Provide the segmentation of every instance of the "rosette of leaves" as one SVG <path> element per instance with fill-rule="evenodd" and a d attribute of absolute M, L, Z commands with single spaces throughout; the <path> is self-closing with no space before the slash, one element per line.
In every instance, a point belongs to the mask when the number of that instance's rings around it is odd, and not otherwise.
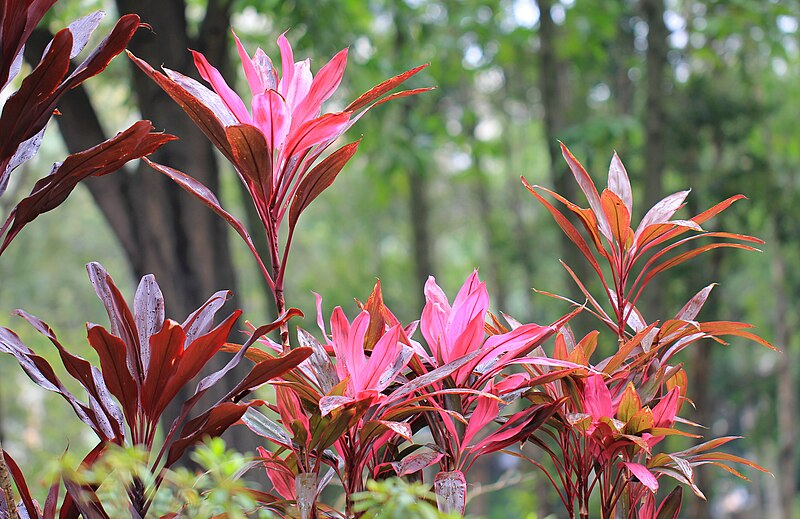
<path fill-rule="evenodd" d="M 179 416 L 174 419 L 162 442 L 156 443 L 156 428 L 165 409 L 223 346 L 241 313 L 238 309 L 214 326 L 214 317 L 231 293 L 224 291 L 217 292 L 181 323 L 165 318 L 164 300 L 153 275 L 142 277 L 131 309 L 104 268 L 95 262 L 87 266 L 91 281 L 109 316 L 110 329 L 94 324 L 87 325 L 89 343 L 98 354 L 100 366 L 94 366 L 69 351 L 45 322 L 21 310 L 16 312 L 53 344 L 67 373 L 85 390 L 87 401 L 83 401 L 69 391 L 46 360 L 21 342 L 15 333 L 5 328 L 0 329 L 0 351 L 12 355 L 31 379 L 43 388 L 60 394 L 70 405 L 79 419 L 92 429 L 100 440 L 82 463 L 87 466 L 94 463 L 108 445 L 135 446 L 145 450 L 154 480 L 148 487 L 136 477 L 128 485 L 131 512 L 144 517 L 166 469 L 173 465 L 188 449 L 205 437 L 217 437 L 239 420 L 251 404 L 242 400 L 252 390 L 295 367 L 312 353 L 309 348 L 298 348 L 283 356 L 262 359 L 222 398 L 190 420 L 189 415 L 204 394 L 240 362 L 250 345 L 300 312 L 294 308 L 274 322 L 256 329 L 241 349 L 224 367 L 200 380 L 193 395 L 182 404 Z M 108 517 L 92 487 L 65 480 L 67 493 L 60 517 Z M 25 488 L 23 475 L 5 452 L 18 488 Z M 30 514 L 37 509 L 30 496 L 21 491 L 23 499 L 20 505 Z"/>

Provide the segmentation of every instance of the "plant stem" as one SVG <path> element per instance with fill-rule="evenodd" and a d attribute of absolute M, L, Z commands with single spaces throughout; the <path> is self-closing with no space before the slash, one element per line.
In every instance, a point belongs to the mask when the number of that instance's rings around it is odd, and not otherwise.
<path fill-rule="evenodd" d="M 0 486 L 5 495 L 9 513 L 9 519 L 19 519 L 19 517 L 14 499 L 14 495 L 8 468 L 4 458 L 4 451 L 0 440 Z"/>
<path fill-rule="evenodd" d="M 271 221 L 271 227 L 267 233 L 271 264 L 272 264 L 274 285 L 273 290 L 277 313 L 278 318 L 286 311 L 286 306 L 284 292 L 284 283 L 283 266 L 280 256 L 278 236 L 277 222 Z M 291 347 L 289 339 L 289 334 L 288 323 L 283 323 L 280 327 L 280 336 L 282 345 L 283 353 L 287 353 Z"/>

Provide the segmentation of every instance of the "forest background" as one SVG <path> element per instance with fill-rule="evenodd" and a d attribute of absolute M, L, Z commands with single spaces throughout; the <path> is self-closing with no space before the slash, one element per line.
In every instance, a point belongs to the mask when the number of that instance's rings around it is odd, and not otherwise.
<path fill-rule="evenodd" d="M 713 223 L 767 239 L 763 254 L 727 253 L 682 265 L 641 308 L 645 315 L 670 315 L 710 280 L 722 280 L 703 311 L 705 321 L 719 316 L 757 324 L 760 333 L 783 351 L 779 354 L 735 340 L 728 348 L 708 343 L 684 357 L 698 411 L 691 420 L 708 425 L 714 435 L 746 435 L 733 448 L 771 470 L 775 476 L 755 474 L 749 485 L 718 471 L 701 471 L 698 483 L 710 501 L 685 507 L 686 517 L 795 517 L 798 512 L 798 337 L 800 234 L 800 124 L 800 3 L 796 0 L 614 0 L 504 0 L 473 2 L 421 0 L 116 0 L 61 1 L 36 33 L 25 54 L 39 56 L 48 39 L 47 31 L 100 7 L 113 15 L 136 11 L 153 31 L 140 31 L 130 48 L 146 61 L 186 72 L 193 70 L 187 48 L 200 50 L 239 86 L 229 27 L 233 26 L 248 48 L 258 46 L 275 55 L 277 35 L 289 28 L 296 55 L 312 57 L 312 70 L 344 46 L 350 46 L 350 63 L 338 98 L 347 100 L 383 78 L 424 62 L 432 63 L 415 86 L 435 84 L 438 90 L 381 109 L 354 130 L 365 136 L 359 155 L 302 220 L 287 289 L 294 304 L 313 316 L 314 290 L 324 295 L 326 310 L 366 297 L 379 276 L 387 303 L 404 323 L 420 313 L 424 280 L 432 273 L 449 294 L 475 266 L 487 282 L 494 308 L 526 322 L 551 322 L 568 309 L 531 289 L 578 295 L 556 258 L 580 265 L 549 216 L 521 187 L 519 175 L 577 199 L 557 144 L 561 139 L 597 179 L 602 179 L 613 149 L 622 157 L 644 209 L 668 193 L 691 186 L 690 213 L 740 192 L 750 197 Z M 135 279 L 152 271 L 160 282 L 171 315 L 186 315 L 216 289 L 231 288 L 251 321 L 269 321 L 275 312 L 248 253 L 206 208 L 145 167 L 91 180 L 63 205 L 17 239 L 0 265 L 0 325 L 13 327 L 34 347 L 42 341 L 9 315 L 18 306 L 47 318 L 66 343 L 91 359 L 83 321 L 104 322 L 104 313 L 84 275 L 83 264 L 100 260 L 129 294 Z M 118 58 L 107 73 L 64 99 L 58 121 L 73 130 L 59 138 L 53 123 L 38 158 L 23 166 L 41 173 L 66 150 L 77 151 L 110 136 L 140 116 L 180 138 L 156 157 L 221 190 L 225 205 L 238 215 L 248 214 L 234 175 L 180 110 L 125 59 Z M 61 401 L 34 388 L 11 358 L 0 358 L 0 432 L 4 446 L 35 475 L 68 446 L 78 455 L 93 446 Z M 468 505 L 470 514 L 506 518 L 509 504 L 547 516 L 557 502 L 538 474 L 517 474 L 515 464 L 498 457 L 474 470 L 472 479 L 492 483 Z M 228 438 L 241 451 L 253 451 L 257 443 L 243 430 Z M 9 191 L 26 194 L 35 175 L 22 174 Z"/>

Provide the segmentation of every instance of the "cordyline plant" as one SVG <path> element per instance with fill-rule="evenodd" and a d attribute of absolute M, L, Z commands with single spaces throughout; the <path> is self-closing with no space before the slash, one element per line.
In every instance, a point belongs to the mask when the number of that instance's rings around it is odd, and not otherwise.
<path fill-rule="evenodd" d="M 287 260 L 299 216 L 315 198 L 331 185 L 344 166 L 356 153 L 360 140 L 342 146 L 320 161 L 323 153 L 370 109 L 388 101 L 430 90 L 421 88 L 385 95 L 427 66 L 414 68 L 381 83 L 359 97 L 339 113 L 322 113 L 322 104 L 332 96 L 341 82 L 346 64 L 348 49 L 343 49 L 312 77 L 309 60 L 295 62 L 291 46 L 283 33 L 278 39 L 281 56 L 281 73 L 280 77 L 270 59 L 259 47 L 252 58 L 234 34 L 239 55 L 251 95 L 249 110 L 240 96 L 231 89 L 217 69 L 211 65 L 201 53 L 193 51 L 195 65 L 201 77 L 212 86 L 212 90 L 178 72 L 165 68 L 163 75 L 129 52 L 131 59 L 168 94 L 174 99 L 234 167 L 250 195 L 266 235 L 270 257 L 261 259 L 244 225 L 221 207 L 215 195 L 188 174 L 150 161 L 153 168 L 169 177 L 224 218 L 243 239 L 254 256 L 275 300 L 278 315 L 286 310 L 284 289 Z M 284 352 L 290 347 L 287 327 L 282 327 L 281 334 Z M 281 238 L 282 225 L 288 219 L 286 239 Z"/>
<path fill-rule="evenodd" d="M 88 403 L 82 402 L 66 388 L 47 361 L 22 343 L 15 333 L 5 328 L 0 329 L 0 351 L 12 355 L 31 379 L 45 389 L 58 393 L 71 405 L 77 416 L 95 432 L 100 441 L 84 461 L 84 465 L 91 464 L 109 444 L 139 447 L 151 456 L 150 469 L 156 477 L 151 489 L 134 477 L 127 488 L 133 517 L 144 517 L 166 470 L 178 460 L 188 448 L 207 436 L 218 436 L 240 419 L 250 404 L 241 400 L 251 391 L 296 366 L 312 353 L 309 348 L 296 348 L 285 356 L 261 360 L 222 398 L 203 412 L 188 421 L 189 414 L 204 394 L 240 362 L 249 346 L 262 335 L 276 329 L 299 311 L 293 309 L 276 321 L 254 331 L 242 349 L 221 369 L 203 378 L 192 396 L 183 403 L 179 416 L 174 420 L 160 446 L 156 445 L 156 428 L 165 409 L 179 394 L 181 389 L 194 378 L 225 343 L 242 311 L 238 310 L 214 327 L 214 316 L 231 294 L 224 292 L 215 293 L 182 323 L 165 318 L 163 296 L 152 275 L 143 277 L 136 292 L 132 311 L 111 278 L 99 263 L 86 266 L 92 283 L 109 316 L 110 330 L 95 324 L 87 324 L 88 340 L 100 359 L 100 369 L 68 351 L 45 322 L 20 310 L 16 312 L 55 345 L 65 370 L 86 391 Z M 93 489 L 65 479 L 67 491 L 62 513 L 82 514 L 86 517 L 108 517 Z M 24 485 L 21 474 L 12 462 L 12 473 L 19 489 Z M 23 503 L 28 514 L 36 506 L 24 496 Z"/>
<path fill-rule="evenodd" d="M 64 94 L 104 70 L 111 60 L 123 50 L 140 25 L 138 16 L 132 14 L 121 17 L 113 29 L 83 61 L 73 67 L 71 63 L 84 49 L 103 16 L 103 12 L 95 12 L 76 21 L 55 35 L 40 60 L 3 103 L 0 119 L 0 197 L 7 191 L 13 171 L 35 156 L 39 149 L 48 123 L 56 111 L 57 103 Z M 69 156 L 53 166 L 49 174 L 36 182 L 31 193 L 16 204 L 0 226 L 0 256 L 24 227 L 40 215 L 59 206 L 80 181 L 93 176 L 101 176 L 117 170 L 129 161 L 148 155 L 175 137 L 162 133 L 154 133 L 150 121 L 139 121 L 114 137 L 89 149 Z M 23 49 L 32 32 L 56 0 L 4 0 L 0 5 L 0 90 L 10 90 L 22 67 Z M 18 514 L 14 501 L 9 472 L 4 460 L 0 457 L 0 513 L 16 518 Z M 23 512 L 34 518 L 37 513 L 26 499 Z M 18 485 L 21 474 L 12 461 Z M 26 495 L 23 482 L 19 493 Z"/>
<path fill-rule="evenodd" d="M 556 339 L 553 358 L 578 364 L 588 368 L 542 386 L 552 398 L 564 398 L 564 404 L 546 426 L 528 439 L 552 457 L 555 474 L 545 470 L 571 516 L 590 517 L 589 499 L 594 492 L 600 495 L 601 517 L 677 517 L 681 501 L 680 490 L 671 493 L 657 510 L 654 495 L 658 489 L 660 476 L 669 476 L 704 497 L 694 483 L 694 467 L 708 463 L 720 466 L 737 476 L 744 477 L 723 462 L 741 463 L 760 470 L 765 470 L 745 459 L 713 450 L 734 438 L 718 438 L 684 451 L 661 454 L 653 450 L 666 435 L 696 436 L 674 428 L 677 421 L 693 425 L 677 416 L 687 393 L 688 378 L 680 363 L 675 363 L 675 355 L 700 339 L 711 339 L 726 345 L 721 336 L 740 336 L 773 347 L 748 330 L 752 326 L 735 322 L 700 322 L 696 320 L 714 285 L 702 289 L 671 320 L 647 322 L 635 305 L 649 282 L 657 275 L 704 252 L 721 247 L 757 250 L 746 243 L 763 243 L 756 238 L 740 234 L 704 231 L 701 225 L 744 196 L 733 197 L 688 220 L 673 219 L 689 192 L 685 190 L 665 198 L 648 211 L 635 231 L 630 227 L 633 202 L 630 182 L 622 162 L 614 155 L 609 169 L 608 188 L 599 194 L 590 176 L 563 144 L 562 152 L 590 205 L 587 210 L 545 188 L 523 184 L 549 211 L 598 276 L 605 293 L 596 298 L 568 265 L 564 265 L 590 305 L 589 311 L 615 334 L 616 351 L 609 357 L 593 361 L 600 334 L 594 330 L 577 342 L 569 328 L 564 328 Z M 550 194 L 576 215 L 589 239 L 585 239 L 569 219 L 541 194 Z M 730 240 L 694 246 L 695 239 L 718 238 Z M 607 270 L 602 269 L 598 256 L 607 262 Z M 687 252 L 675 250 L 684 245 L 691 246 Z M 611 307 L 608 313 L 601 301 Z M 543 375 L 547 371 L 534 366 Z"/>
<path fill-rule="evenodd" d="M 441 510 L 463 514 L 466 497 L 465 473 L 478 457 L 503 449 L 523 440 L 555 412 L 561 401 L 546 398 L 509 415 L 500 416 L 500 411 L 538 384 L 565 376 L 581 366 L 544 357 L 539 345 L 572 315 L 553 326 L 517 325 L 514 330 L 500 329 L 497 322 L 485 331 L 489 294 L 475 272 L 469 276 L 451 308 L 444 294 L 431 278 L 425 291 L 429 300 L 420 323 L 430 349 L 413 340 L 417 322 L 404 327 L 384 304 L 378 283 L 352 323 L 337 306 L 330 321 L 331 335 L 327 333 L 318 297 L 318 325 L 324 337 L 324 345 L 302 329 L 298 330 L 299 343 L 311 347 L 316 352 L 296 369 L 275 380 L 276 404 L 267 406 L 278 416 L 278 423 L 251 407 L 242 419 L 255 432 L 279 446 L 275 453 L 260 448 L 261 459 L 278 495 L 270 494 L 261 502 L 276 513 L 291 514 L 294 509 L 303 518 L 316 516 L 317 511 L 333 513 L 329 506 L 318 503 L 319 494 L 334 473 L 340 478 L 346 497 L 345 516 L 353 515 L 353 497 L 366 488 L 366 480 L 415 474 L 438 462 L 443 471 L 435 478 L 437 499 Z M 533 364 L 561 368 L 541 377 L 507 373 L 509 366 Z M 265 338 L 259 341 L 272 351 L 281 346 Z M 251 347 L 248 355 L 255 360 L 267 354 Z M 431 437 L 434 443 L 415 443 L 415 435 Z M 331 466 L 327 474 L 320 478 L 320 466 Z M 487 430 L 493 421 L 500 422 L 498 427 Z"/>
<path fill-rule="evenodd" d="M 414 355 L 409 336 L 414 326 L 405 329 L 384 304 L 379 283 L 352 324 L 338 306 L 330 319 L 331 335 L 327 334 L 321 312 L 321 299 L 318 299 L 318 323 L 324 338 L 324 346 L 305 330 L 298 329 L 299 342 L 312 348 L 315 352 L 309 359 L 274 383 L 277 396 L 277 405 L 273 407 L 280 417 L 280 424 L 276 424 L 263 414 L 251 408 L 243 420 L 255 432 L 280 446 L 277 453 L 260 450 L 268 474 L 281 498 L 279 511 L 285 512 L 285 503 L 293 500 L 302 518 L 316 514 L 318 494 L 335 473 L 342 482 L 346 498 L 346 515 L 351 515 L 352 497 L 365 489 L 367 480 L 377 478 L 382 468 L 383 453 L 397 436 L 411 443 L 413 431 L 407 420 L 423 410 L 409 397 L 414 391 L 411 385 L 397 385 L 398 378 Z M 321 464 L 331 465 L 328 477 L 318 478 Z M 444 376 L 458 364 L 429 377 Z M 263 340 L 274 350 L 280 346 Z M 427 382 L 415 381 L 419 389 Z M 279 457 L 285 450 L 288 456 Z"/>
<path fill-rule="evenodd" d="M 547 399 L 532 403 L 513 414 L 501 417 L 501 412 L 533 387 L 568 374 L 575 368 L 568 363 L 545 358 L 537 348 L 573 316 L 566 316 L 552 326 L 514 323 L 512 331 L 506 330 L 494 317 L 492 326 L 487 323 L 489 300 L 487 288 L 475 270 L 465 281 L 451 306 L 445 294 L 431 276 L 425 286 L 426 303 L 421 317 L 420 328 L 430 351 L 430 356 L 423 350 L 419 356 L 419 375 L 456 360 L 471 356 L 471 360 L 452 374 L 433 384 L 424 401 L 437 411 L 426 413 L 427 423 L 440 455 L 435 458 L 441 469 L 434 479 L 437 498 L 442 511 L 463 514 L 466 502 L 466 481 L 464 475 L 480 457 L 503 449 L 521 441 L 543 424 L 556 410 L 561 402 L 557 399 Z M 527 372 L 510 374 L 507 369 L 514 365 L 535 365 L 563 368 L 538 378 L 531 378 Z M 400 475 L 419 470 L 418 458 L 425 459 L 425 452 L 401 462 Z M 495 422 L 502 422 L 501 426 L 487 435 L 486 430 Z"/>

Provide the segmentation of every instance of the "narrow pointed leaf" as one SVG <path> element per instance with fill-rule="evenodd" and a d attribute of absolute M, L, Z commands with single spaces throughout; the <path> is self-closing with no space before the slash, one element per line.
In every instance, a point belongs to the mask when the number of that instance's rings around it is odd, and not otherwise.
<path fill-rule="evenodd" d="M 351 112 L 355 112 L 359 110 L 390 91 L 404 82 L 408 79 L 428 66 L 430 64 L 424 64 L 397 75 L 387 80 L 372 88 L 360 96 L 346 107 L 344 111 Z"/>

